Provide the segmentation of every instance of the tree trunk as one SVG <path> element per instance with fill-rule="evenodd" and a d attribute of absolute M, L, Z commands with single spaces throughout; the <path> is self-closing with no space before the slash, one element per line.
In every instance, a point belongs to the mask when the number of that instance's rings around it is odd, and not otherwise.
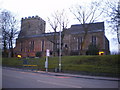
<path fill-rule="evenodd" d="M 7 45 L 6 40 L 4 40 L 3 49 L 3 57 L 7 57 Z"/>

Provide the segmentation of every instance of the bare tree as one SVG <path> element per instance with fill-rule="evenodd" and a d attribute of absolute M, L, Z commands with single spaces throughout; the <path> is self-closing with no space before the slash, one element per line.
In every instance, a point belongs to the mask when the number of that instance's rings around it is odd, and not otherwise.
<path fill-rule="evenodd" d="M 103 10 L 100 10 L 102 3 L 100 2 L 91 2 L 91 4 L 86 5 L 82 6 L 84 5 L 78 5 L 74 7 L 71 7 L 70 10 L 71 14 L 72 13 L 82 26 L 82 27 L 84 31 L 83 41 L 81 45 L 81 52 L 83 50 L 85 43 L 89 28 L 89 24 L 89 23 L 93 23 L 97 21 L 103 13 Z M 87 23 L 88 25 L 86 25 Z"/>
<path fill-rule="evenodd" d="M 15 38 L 18 33 L 17 29 L 16 25 L 17 27 L 17 21 L 13 15 L 12 15 L 10 11 L 4 10 L 3 10 L 0 15 L 1 20 L 0 24 L 1 22 L 2 36 L 3 49 L 4 53 L 2 54 L 6 55 L 8 54 L 6 54 L 8 50 L 9 53 L 10 58 L 12 56 L 13 58 L 13 42 Z"/>
<path fill-rule="evenodd" d="M 62 33 L 61 37 L 61 41 L 62 43 L 61 43 L 63 47 L 63 41 L 63 40 L 66 28 L 67 28 L 68 23 L 68 19 L 66 15 L 65 10 L 60 11 L 62 12 L 56 11 L 54 14 L 53 13 L 51 18 L 48 18 L 48 22 L 53 30 L 54 36 L 53 35 L 53 40 L 49 39 L 48 40 L 52 42 L 54 46 L 53 51 L 55 57 L 55 54 L 59 49 L 58 50 L 57 45 L 59 45 L 58 38 L 58 33 L 60 30 L 61 28 Z"/>
<path fill-rule="evenodd" d="M 57 33 L 58 23 L 59 25 L 58 20 L 55 19 L 55 15 L 52 15 L 52 19 L 54 20 L 51 20 L 48 16 L 48 22 L 53 30 L 54 34 L 53 32 L 54 36 L 53 34 L 53 40 L 49 38 L 48 40 L 53 43 L 53 53 L 54 57 L 57 51 L 57 44 L 58 46 L 57 39 Z"/>
<path fill-rule="evenodd" d="M 107 20 L 109 24 L 109 25 L 112 29 L 113 31 L 117 32 L 117 37 L 120 45 L 120 40 L 119 39 L 120 35 L 119 32 L 120 34 L 119 28 L 120 30 L 120 1 L 118 0 L 108 0 L 105 2 L 105 6 L 107 7 L 104 7 L 104 11 L 107 15 L 107 17 L 109 17 Z"/>

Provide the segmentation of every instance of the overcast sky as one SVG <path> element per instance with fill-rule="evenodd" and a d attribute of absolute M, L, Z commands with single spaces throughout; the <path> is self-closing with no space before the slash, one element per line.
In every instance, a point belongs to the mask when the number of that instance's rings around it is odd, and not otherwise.
<path fill-rule="evenodd" d="M 10 10 L 14 12 L 20 16 L 27 17 L 27 16 L 38 15 L 43 18 L 45 18 L 50 15 L 50 14 L 56 10 L 59 10 L 68 8 L 72 5 L 85 1 L 91 1 L 89 0 L 1 0 L 2 7 Z"/>
<path fill-rule="evenodd" d="M 54 13 L 56 10 L 60 10 L 64 9 L 68 10 L 71 6 L 78 4 L 82 4 L 80 3 L 84 4 L 87 3 L 91 1 L 94 1 L 92 0 L 0 0 L 0 8 L 9 10 L 10 11 L 16 15 L 19 20 L 20 21 L 22 17 L 35 16 L 37 15 L 44 19 L 46 21 L 48 16 L 49 18 L 53 12 Z M 106 32 L 106 35 L 107 37 L 110 41 L 110 50 L 113 51 L 118 51 L 118 46 L 114 38 L 116 38 L 116 35 L 110 34 L 108 33 L 110 32 Z M 69 28 L 71 24 L 76 24 L 78 23 L 77 20 L 73 19 L 73 16 L 70 21 L 69 26 Z M 46 29 L 49 29 L 49 27 L 47 24 Z"/>

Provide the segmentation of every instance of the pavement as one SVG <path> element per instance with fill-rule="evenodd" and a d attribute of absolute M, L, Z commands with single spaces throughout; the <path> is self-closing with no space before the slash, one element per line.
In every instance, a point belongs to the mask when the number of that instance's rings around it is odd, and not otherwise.
<path fill-rule="evenodd" d="M 94 76 L 80 75 L 73 74 L 63 73 L 58 73 L 50 72 L 40 71 L 36 71 L 43 74 L 47 74 L 57 76 L 62 76 L 66 77 L 64 76 L 69 77 L 82 78 L 90 79 L 103 80 L 116 81 L 120 81 L 120 78 L 118 78 L 106 77 Z"/>
<path fill-rule="evenodd" d="M 5 68 L 15 70 L 19 71 L 17 70 L 28 72 L 38 73 L 41 74 L 45 74 L 53 76 L 60 76 L 69 77 L 80 78 L 91 79 L 102 80 L 115 81 L 120 81 L 120 78 L 108 77 L 94 76 L 83 75 L 71 74 L 59 72 L 55 73 L 57 72 L 52 72 L 40 71 L 32 70 L 34 71 L 30 70 L 25 70 L 16 68 L 4 67 L 2 68 Z"/>

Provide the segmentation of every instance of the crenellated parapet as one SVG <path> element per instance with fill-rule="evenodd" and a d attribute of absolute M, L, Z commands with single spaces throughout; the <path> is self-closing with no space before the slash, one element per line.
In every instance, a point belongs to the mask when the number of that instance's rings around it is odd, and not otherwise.
<path fill-rule="evenodd" d="M 37 19 L 35 20 L 40 20 L 45 22 L 42 18 L 37 15 L 35 16 L 30 16 L 22 18 L 21 21 L 33 20 Z"/>
<path fill-rule="evenodd" d="M 18 37 L 20 38 L 33 35 L 37 35 L 40 34 L 45 33 L 45 29 L 46 23 L 42 18 L 36 15 L 37 16 L 32 16 L 26 17 L 21 19 L 21 29 L 20 33 Z"/>

